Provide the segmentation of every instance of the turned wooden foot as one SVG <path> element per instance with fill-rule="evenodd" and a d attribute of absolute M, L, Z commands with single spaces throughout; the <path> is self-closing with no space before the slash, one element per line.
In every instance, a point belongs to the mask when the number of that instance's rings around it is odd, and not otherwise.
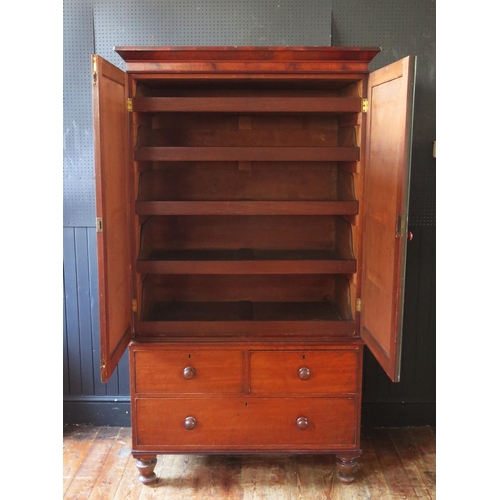
<path fill-rule="evenodd" d="M 355 474 L 357 471 L 357 461 L 360 455 L 356 456 L 347 455 L 345 456 L 341 455 L 337 455 L 338 476 L 341 481 L 345 483 L 352 483 L 355 478 Z"/>
<path fill-rule="evenodd" d="M 139 480 L 145 485 L 150 485 L 156 482 L 157 478 L 156 473 L 155 475 L 154 470 L 157 460 L 155 456 L 151 457 L 141 457 L 136 459 L 136 466 L 139 471 Z"/>

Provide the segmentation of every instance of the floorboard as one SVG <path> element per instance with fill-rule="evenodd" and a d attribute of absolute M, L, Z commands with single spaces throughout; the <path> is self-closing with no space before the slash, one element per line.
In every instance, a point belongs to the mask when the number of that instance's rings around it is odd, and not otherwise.
<path fill-rule="evenodd" d="M 362 429 L 362 454 L 356 481 L 348 486 L 340 482 L 336 474 L 335 456 L 327 455 L 159 455 L 155 471 L 159 479 L 154 486 L 144 486 L 138 481 L 135 461 L 131 456 L 131 428 L 107 427 L 66 426 L 63 435 L 63 500 L 199 500 L 203 499 L 252 500 L 436 500 L 436 438 L 435 429 L 428 427 L 384 428 Z"/>

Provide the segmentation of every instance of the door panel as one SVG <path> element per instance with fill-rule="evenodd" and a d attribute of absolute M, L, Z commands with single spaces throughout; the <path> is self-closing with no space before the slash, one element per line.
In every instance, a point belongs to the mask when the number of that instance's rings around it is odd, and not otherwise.
<path fill-rule="evenodd" d="M 363 253 L 361 267 L 362 282 L 361 287 L 362 306 L 361 311 L 361 336 L 392 381 L 399 381 L 402 332 L 405 260 L 406 252 L 411 146 L 413 111 L 415 57 L 407 57 L 369 75 L 368 89 L 369 110 L 367 116 L 364 201 Z"/>
<path fill-rule="evenodd" d="M 101 354 L 101 380 L 107 382 L 131 339 L 132 312 L 131 249 L 129 192 L 128 159 L 128 138 L 126 101 L 127 97 L 126 74 L 99 56 L 93 55 L 93 100 L 96 200 L 98 272 Z"/>

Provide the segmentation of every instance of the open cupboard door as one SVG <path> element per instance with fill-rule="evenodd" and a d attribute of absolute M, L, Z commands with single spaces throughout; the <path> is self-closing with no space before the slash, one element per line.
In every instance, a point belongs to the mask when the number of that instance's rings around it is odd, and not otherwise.
<path fill-rule="evenodd" d="M 406 252 L 412 128 L 415 66 L 416 57 L 407 57 L 370 74 L 368 85 L 368 104 L 365 164 L 363 250 L 361 266 L 361 336 L 368 347 L 393 382 L 399 381 L 400 375 L 404 285 Z"/>
<path fill-rule="evenodd" d="M 96 213 L 98 280 L 101 352 L 101 379 L 104 384 L 111 376 L 132 337 L 132 293 L 130 216 L 128 162 L 127 89 L 125 73 L 97 55 L 92 55 L 93 75 L 93 107 L 96 195 Z"/>

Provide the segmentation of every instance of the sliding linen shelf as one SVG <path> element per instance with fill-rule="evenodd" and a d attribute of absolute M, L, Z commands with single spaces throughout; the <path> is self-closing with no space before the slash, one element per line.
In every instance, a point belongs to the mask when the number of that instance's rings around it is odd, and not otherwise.
<path fill-rule="evenodd" d="M 136 213 L 140 215 L 356 215 L 358 211 L 358 202 L 355 197 L 352 174 L 338 169 L 335 164 L 318 162 L 290 163 L 257 162 L 243 171 L 237 161 L 228 163 L 196 163 L 158 164 L 156 169 L 144 171 L 140 174 Z"/>
<path fill-rule="evenodd" d="M 140 254 L 137 263 L 138 272 L 146 274 L 317 274 L 354 273 L 357 267 L 352 247 L 351 225 L 340 217 L 314 216 L 152 216 L 142 226 Z"/>
<path fill-rule="evenodd" d="M 142 312 L 138 327 L 138 332 L 144 331 L 150 334 L 177 334 L 194 336 L 215 335 L 219 336 L 230 335 L 294 335 L 305 334 L 314 327 L 315 334 L 328 336 L 335 335 L 348 335 L 354 333 L 354 322 L 350 311 L 348 279 L 342 275 L 265 275 L 246 274 L 242 275 L 148 275 L 143 283 Z"/>
<path fill-rule="evenodd" d="M 241 249 L 237 250 L 182 250 L 160 251 L 152 254 L 148 260 L 139 260 L 137 264 L 138 271 L 142 273 L 187 274 L 310 274 L 335 273 L 354 273 L 356 269 L 356 261 L 352 259 L 341 260 L 333 251 L 304 250 L 300 251 L 286 250 L 264 250 Z"/>
<path fill-rule="evenodd" d="M 282 93 L 265 92 L 265 96 L 254 97 L 255 91 L 250 96 L 220 97 L 134 97 L 132 108 L 143 117 L 138 131 L 134 157 L 135 161 L 183 161 L 298 162 L 308 161 L 335 162 L 359 161 L 359 148 L 350 136 L 347 140 L 344 133 L 339 131 L 339 124 L 355 119 L 362 108 L 362 99 L 358 97 L 311 97 L 304 92 L 292 97 L 282 97 Z"/>
<path fill-rule="evenodd" d="M 357 201 L 345 202 L 341 201 L 321 202 L 278 202 L 246 201 L 154 201 L 150 202 L 136 202 L 136 214 L 141 215 L 262 215 L 306 215 L 310 214 L 323 215 L 356 215 L 358 211 L 358 205 Z"/>

